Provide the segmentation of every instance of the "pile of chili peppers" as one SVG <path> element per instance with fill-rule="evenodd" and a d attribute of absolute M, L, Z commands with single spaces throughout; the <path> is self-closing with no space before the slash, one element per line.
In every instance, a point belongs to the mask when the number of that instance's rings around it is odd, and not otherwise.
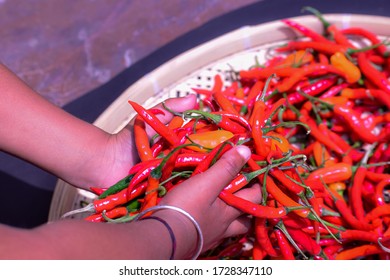
<path fill-rule="evenodd" d="M 253 217 L 254 230 L 245 235 L 226 239 L 222 244 L 199 257 L 204 259 L 390 259 L 390 209 L 389 196 L 390 176 L 389 172 L 390 151 L 389 147 L 390 131 L 390 54 L 385 43 L 368 30 L 357 27 L 339 28 L 325 19 L 317 10 L 307 7 L 323 23 L 324 33 L 320 34 L 292 20 L 281 20 L 288 27 L 303 36 L 274 50 L 277 54 L 263 65 L 230 73 L 234 79 L 226 82 L 220 75 L 215 75 L 213 88 L 193 88 L 199 97 L 198 108 L 181 113 L 173 112 L 175 116 L 169 124 L 163 125 L 156 117 L 163 112 L 156 109 L 146 109 L 134 102 L 128 101 L 138 114 L 135 120 L 134 130 L 140 162 L 131 168 L 128 176 L 107 190 L 94 189 L 99 196 L 88 208 L 94 212 L 87 220 L 97 222 L 123 222 L 131 220 L 138 212 L 158 204 L 161 197 L 187 179 L 206 170 L 235 145 L 248 145 L 254 154 L 236 177 L 220 194 L 221 200 Z M 256 183 L 262 190 L 262 203 L 256 204 L 236 196 L 235 192 Z M 148 139 L 144 129 L 148 124 L 158 133 L 152 140 Z"/>

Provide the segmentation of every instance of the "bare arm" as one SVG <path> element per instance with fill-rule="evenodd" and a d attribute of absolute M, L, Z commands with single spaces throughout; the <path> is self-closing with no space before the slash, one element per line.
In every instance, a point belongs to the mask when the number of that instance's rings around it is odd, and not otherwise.
<path fill-rule="evenodd" d="M 96 157 L 102 155 L 95 150 L 105 145 L 110 137 L 107 133 L 75 117 L 49 102 L 35 92 L 2 65 L 0 65 L 0 94 L 2 102 L 0 102 L 0 149 L 29 161 L 52 173 L 73 183 L 77 182 L 80 186 L 91 184 L 90 179 L 95 177 L 89 172 L 79 172 L 85 170 L 96 161 Z"/>
<path fill-rule="evenodd" d="M 0 244 L 0 258 L 11 259 L 168 259 L 171 252 L 172 244 L 167 229 L 160 222 L 153 220 L 143 220 L 126 224 L 110 224 L 71 220 L 65 220 L 42 226 L 32 230 L 17 229 L 4 226 L 0 226 L 0 233 L 2 237 Z M 239 171 L 250 155 L 249 148 L 241 147 L 241 149 L 233 149 L 225 154 L 211 169 L 186 181 L 167 194 L 163 199 L 161 203 L 180 207 L 192 215 L 199 223 L 205 238 L 204 251 L 218 244 L 223 238 L 240 234 L 247 232 L 251 224 L 249 218 L 241 215 L 240 211 L 226 205 L 218 198 L 218 194 Z M 176 259 L 186 259 L 191 257 L 196 247 L 197 237 L 195 226 L 184 216 L 171 210 L 163 210 L 152 214 L 165 220 L 173 230 L 177 244 Z M 236 193 L 241 197 L 258 202 L 260 193 L 257 186 Z"/>
<path fill-rule="evenodd" d="M 46 100 L 29 87 L 4 66 L 0 63 L 0 149 L 32 163 L 50 172 L 73 185 L 87 189 L 91 186 L 108 187 L 127 175 L 129 169 L 138 159 L 133 143 L 131 124 L 119 133 L 112 135 L 68 113 Z M 168 106 L 177 111 L 192 109 L 195 103 L 194 95 L 186 98 L 168 100 Z M 166 114 L 162 117 L 167 121 L 173 116 L 159 106 Z"/>

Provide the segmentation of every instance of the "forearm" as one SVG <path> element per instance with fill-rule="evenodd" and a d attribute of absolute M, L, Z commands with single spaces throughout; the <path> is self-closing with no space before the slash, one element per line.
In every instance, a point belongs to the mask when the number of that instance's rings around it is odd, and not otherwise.
<path fill-rule="evenodd" d="M 0 65 L 0 95 L 1 99 L 0 106 L 0 149 L 24 159 L 68 181 L 88 184 L 88 180 L 92 174 L 86 174 L 82 172 L 95 155 L 92 147 L 101 147 L 108 138 L 108 134 L 98 128 L 72 116 L 37 94 L 2 65 Z"/>
<path fill-rule="evenodd" d="M 144 220 L 131 223 L 119 224 L 96 223 L 77 220 L 66 220 L 45 225 L 32 230 L 25 230 L 12 228 L 0 225 L 0 232 L 3 237 L 0 243 L 0 259 L 169 259 L 172 249 L 172 243 L 169 234 L 164 225 L 154 220 Z M 195 245 L 193 240 L 196 236 L 195 230 L 185 221 L 181 222 L 180 217 L 165 217 L 173 229 L 177 242 L 177 249 L 174 257 L 180 259 L 190 258 Z"/>

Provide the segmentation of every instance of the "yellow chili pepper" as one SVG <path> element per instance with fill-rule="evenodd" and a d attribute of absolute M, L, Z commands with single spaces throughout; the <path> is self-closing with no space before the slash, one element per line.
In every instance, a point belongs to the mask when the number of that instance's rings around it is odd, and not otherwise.
<path fill-rule="evenodd" d="M 336 68 L 345 73 L 346 79 L 348 83 L 354 83 L 358 81 L 361 77 L 361 72 L 359 68 L 348 59 L 346 57 L 343 53 L 339 52 L 337 52 L 331 56 L 330 60 L 332 65 Z"/>
<path fill-rule="evenodd" d="M 202 148 L 194 146 L 190 146 L 187 148 L 196 151 L 204 152 L 207 149 L 212 149 L 214 148 L 225 141 L 233 137 L 234 135 L 233 133 L 225 130 L 215 130 L 213 131 L 209 131 L 198 133 L 192 134 L 188 136 L 189 140 L 186 140 L 186 143 L 189 143 L 193 142 L 200 145 L 201 146 L 205 148 Z"/>

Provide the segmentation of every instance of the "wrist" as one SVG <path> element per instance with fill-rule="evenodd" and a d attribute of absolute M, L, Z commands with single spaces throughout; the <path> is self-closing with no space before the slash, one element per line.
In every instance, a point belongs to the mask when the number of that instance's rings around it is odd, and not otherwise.
<path fill-rule="evenodd" d="M 173 257 L 175 259 L 191 259 L 195 252 L 197 244 L 197 235 L 196 230 L 192 223 L 184 216 L 181 214 L 171 210 L 164 210 L 162 211 L 156 212 L 153 216 L 159 217 L 167 222 L 172 229 L 174 235 L 176 240 L 176 248 L 175 253 Z"/>

